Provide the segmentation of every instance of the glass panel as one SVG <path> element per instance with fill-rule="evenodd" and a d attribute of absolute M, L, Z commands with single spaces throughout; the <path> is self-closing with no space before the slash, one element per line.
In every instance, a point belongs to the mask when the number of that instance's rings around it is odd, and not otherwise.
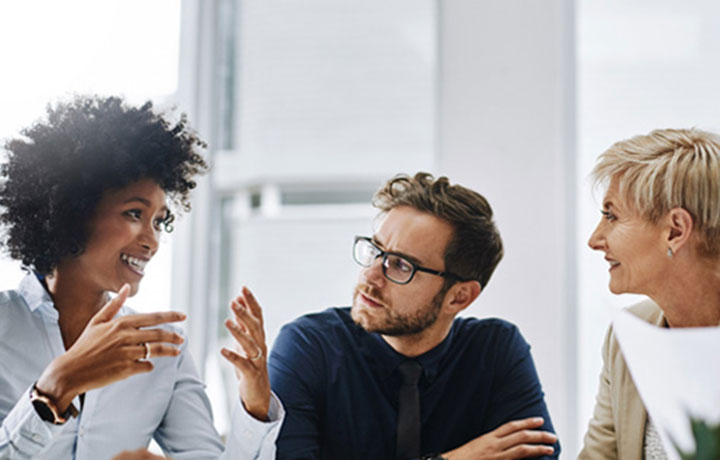
<path fill-rule="evenodd" d="M 235 78 L 236 58 L 237 0 L 218 0 L 216 14 L 217 33 L 215 54 L 216 58 L 216 64 L 214 69 L 215 77 L 215 113 L 217 121 L 214 125 L 216 131 L 213 135 L 214 144 L 218 149 L 229 150 L 234 147 L 233 138 L 235 119 L 235 106 L 233 102 L 235 96 L 236 86 Z"/>
<path fill-rule="evenodd" d="M 244 162 L 238 173 L 243 176 L 354 173 L 376 172 L 379 166 L 388 171 L 427 169 L 432 166 L 434 143 L 436 24 L 435 2 L 428 0 L 355 0 L 334 3 L 320 0 L 291 1 L 285 0 L 247 0 L 240 3 L 237 105 L 238 120 L 235 145 Z"/>
<path fill-rule="evenodd" d="M 361 267 L 354 262 L 352 256 L 354 236 L 360 234 L 372 234 L 373 209 L 368 206 L 354 216 L 350 215 L 340 218 L 329 215 L 324 218 L 308 219 L 272 219 L 262 218 L 242 219 L 235 222 L 233 236 L 234 243 L 231 258 L 234 262 L 230 283 L 232 292 L 239 292 L 241 286 L 246 285 L 252 288 L 264 309 L 268 344 L 272 343 L 282 325 L 307 312 L 318 311 L 335 306 L 350 306 L 352 299 L 352 293 Z"/>

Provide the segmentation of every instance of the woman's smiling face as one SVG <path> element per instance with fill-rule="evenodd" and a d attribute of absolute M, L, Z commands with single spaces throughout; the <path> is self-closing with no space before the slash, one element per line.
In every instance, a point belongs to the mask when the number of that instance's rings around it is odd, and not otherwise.
<path fill-rule="evenodd" d="M 661 226 L 648 221 L 636 212 L 619 193 L 617 181 L 612 179 L 603 203 L 602 217 L 587 243 L 592 249 L 603 251 L 610 266 L 610 279 L 609 288 L 614 294 L 626 293 L 649 294 L 655 290 L 664 279 L 663 268 L 667 263 L 667 238 Z"/>
<path fill-rule="evenodd" d="M 117 292 L 126 282 L 131 286 L 131 295 L 135 294 L 144 275 L 144 268 L 157 251 L 159 244 L 159 236 L 164 222 L 168 215 L 165 192 L 157 183 L 150 179 L 143 179 L 120 189 L 106 191 L 97 207 L 95 216 L 89 221 L 89 237 L 84 252 L 61 263 L 57 270 L 72 269 L 76 276 L 84 277 L 89 290 Z"/>

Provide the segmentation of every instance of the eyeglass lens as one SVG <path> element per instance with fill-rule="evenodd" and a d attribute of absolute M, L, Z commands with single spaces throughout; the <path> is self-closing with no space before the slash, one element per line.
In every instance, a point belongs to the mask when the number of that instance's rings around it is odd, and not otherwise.
<path fill-rule="evenodd" d="M 410 261 L 398 255 L 386 253 L 383 258 L 383 272 L 386 277 L 392 281 L 403 283 L 407 282 L 412 276 L 414 272 L 414 267 Z M 371 265 L 374 261 L 382 252 L 379 248 L 375 247 L 372 243 L 364 239 L 358 239 L 355 246 L 355 257 L 357 262 L 366 267 Z"/>

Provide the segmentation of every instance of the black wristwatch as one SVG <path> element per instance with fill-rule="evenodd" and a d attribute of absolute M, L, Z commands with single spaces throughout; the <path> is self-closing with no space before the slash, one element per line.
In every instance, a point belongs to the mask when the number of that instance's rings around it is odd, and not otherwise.
<path fill-rule="evenodd" d="M 60 414 L 55 404 L 50 397 L 42 393 L 33 385 L 29 396 L 35 410 L 42 420 L 52 423 L 56 425 L 62 425 L 71 417 L 77 417 L 78 412 L 72 403 L 69 406 L 66 411 Z"/>
<path fill-rule="evenodd" d="M 443 455 L 439 453 L 435 453 L 433 454 L 428 454 L 421 457 L 421 460 L 448 460 L 447 458 L 442 456 Z"/>

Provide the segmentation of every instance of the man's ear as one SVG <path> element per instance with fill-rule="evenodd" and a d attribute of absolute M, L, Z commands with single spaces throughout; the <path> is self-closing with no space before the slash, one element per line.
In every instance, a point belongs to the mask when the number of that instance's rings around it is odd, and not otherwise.
<path fill-rule="evenodd" d="M 686 210 L 680 207 L 677 207 L 670 210 L 665 217 L 664 221 L 668 229 L 666 244 L 673 254 L 677 254 L 682 248 L 686 247 L 690 239 L 694 226 L 693 220 L 691 214 Z"/>
<path fill-rule="evenodd" d="M 479 295 L 482 290 L 482 288 L 479 282 L 474 280 L 472 281 L 464 281 L 455 283 L 449 290 L 445 298 L 445 303 L 449 313 L 456 314 L 468 307 Z"/>

